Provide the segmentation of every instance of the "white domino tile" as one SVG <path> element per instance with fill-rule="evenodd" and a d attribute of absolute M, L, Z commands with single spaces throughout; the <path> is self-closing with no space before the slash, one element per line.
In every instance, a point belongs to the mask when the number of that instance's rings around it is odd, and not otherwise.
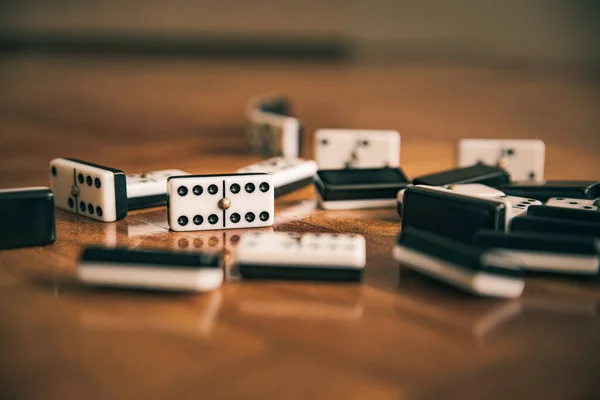
<path fill-rule="evenodd" d="M 546 205 L 556 207 L 587 210 L 594 211 L 599 211 L 598 203 L 600 205 L 599 199 L 593 200 L 579 199 L 558 197 L 554 197 L 547 200 Z"/>
<path fill-rule="evenodd" d="M 166 194 L 167 190 L 167 179 L 172 176 L 183 175 L 189 175 L 189 173 L 185 171 L 174 169 L 170 169 L 168 170 L 160 170 L 126 175 L 127 189 L 128 198 L 132 198 Z"/>
<path fill-rule="evenodd" d="M 241 173 L 266 173 L 272 175 L 273 184 L 276 189 L 300 181 L 313 177 L 318 169 L 317 163 L 312 160 L 306 160 L 294 157 L 275 157 L 267 160 L 241 168 L 236 172 Z"/>

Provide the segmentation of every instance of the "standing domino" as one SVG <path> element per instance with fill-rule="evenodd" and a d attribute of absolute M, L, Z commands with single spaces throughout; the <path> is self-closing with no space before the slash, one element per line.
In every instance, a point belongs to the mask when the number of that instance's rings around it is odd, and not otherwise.
<path fill-rule="evenodd" d="M 310 160 L 305 160 L 298 158 L 275 157 L 240 169 L 236 172 L 241 173 L 267 173 L 272 176 L 273 184 L 275 191 L 275 197 L 281 196 L 308 185 L 312 182 L 314 176 L 318 169 L 316 161 Z"/>
<path fill-rule="evenodd" d="M 39 246 L 54 243 L 56 238 L 54 212 L 54 195 L 47 187 L 31 187 L 27 188 L 4 189 L 0 190 L 0 249 L 16 248 L 30 246 Z"/>
<path fill-rule="evenodd" d="M 104 222 L 111 222 L 124 218 L 127 214 L 127 191 L 126 178 L 124 172 L 120 170 L 72 158 L 57 158 L 50 161 L 50 188 L 54 193 L 56 207 L 81 215 Z"/>
<path fill-rule="evenodd" d="M 345 281 L 361 281 L 366 261 L 366 249 L 364 237 L 357 235 L 335 234 L 302 234 L 277 232 L 275 233 L 258 233 L 242 236 L 236 251 L 236 260 L 242 277 L 247 278 L 310 280 Z"/>
<path fill-rule="evenodd" d="M 336 129 L 321 129 L 316 132 L 315 145 L 315 157 L 320 169 L 326 170 L 331 169 L 347 169 L 399 167 L 400 163 L 400 134 L 393 130 L 358 130 Z"/>
<path fill-rule="evenodd" d="M 271 176 L 263 173 L 247 173 L 241 174 L 193 175 L 169 177 L 167 182 L 169 198 L 168 207 L 168 219 L 171 230 L 176 231 L 188 231 L 258 227 L 272 226 L 274 219 L 274 190 Z"/>
<path fill-rule="evenodd" d="M 513 181 L 541 181 L 544 177 L 545 155 L 545 145 L 543 141 L 539 140 L 525 140 L 517 139 L 513 140 L 503 139 L 463 139 L 459 141 L 459 166 L 462 167 L 470 166 L 479 162 L 491 165 L 497 165 L 507 170 L 511 176 Z"/>
<path fill-rule="evenodd" d="M 134 210 L 138 209 L 162 206 L 167 205 L 167 180 L 170 176 L 187 175 L 190 173 L 180 170 L 172 169 L 174 170 L 161 170 L 135 174 L 130 174 L 126 175 L 128 203 L 128 210 Z"/>

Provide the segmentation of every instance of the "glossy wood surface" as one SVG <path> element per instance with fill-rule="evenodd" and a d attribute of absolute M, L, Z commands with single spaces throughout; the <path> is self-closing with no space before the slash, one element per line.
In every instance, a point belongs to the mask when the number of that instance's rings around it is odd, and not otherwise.
<path fill-rule="evenodd" d="M 81 246 L 95 244 L 224 252 L 229 265 L 238 237 L 252 230 L 169 233 L 165 208 L 136 211 L 117 223 L 102 223 L 57 210 L 57 243 L 47 247 L 0 251 L 0 399 L 249 398 L 397 399 L 484 398 L 594 398 L 600 391 L 600 282 L 596 279 L 528 277 L 524 297 L 513 301 L 484 300 L 467 296 L 400 268 L 390 255 L 401 222 L 394 209 L 363 211 L 317 211 L 311 187 L 276 200 L 276 231 L 356 232 L 367 237 L 368 263 L 364 284 L 241 282 L 230 267 L 223 289 L 205 295 L 175 295 L 91 289 L 74 279 Z M 291 96 L 311 135 L 317 127 L 396 128 L 402 133 L 402 166 L 410 177 L 454 166 L 456 140 L 461 137 L 541 138 L 547 143 L 547 178 L 600 179 L 600 100 L 598 82 L 556 71 L 502 69 L 480 66 L 434 65 L 374 66 L 282 63 L 134 60 L 16 57 L 0 59 L 0 188 L 47 184 L 47 163 L 53 157 L 74 156 L 119 168 L 129 173 L 174 167 L 196 173 L 230 172 L 261 158 L 248 154 L 244 134 L 244 106 L 250 97 L 277 89 Z"/>

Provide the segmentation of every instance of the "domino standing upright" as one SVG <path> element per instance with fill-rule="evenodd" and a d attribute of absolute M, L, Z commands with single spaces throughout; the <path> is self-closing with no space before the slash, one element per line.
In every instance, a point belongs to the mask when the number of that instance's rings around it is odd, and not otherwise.
<path fill-rule="evenodd" d="M 247 173 L 241 174 L 194 175 L 169 177 L 167 182 L 169 198 L 168 207 L 168 219 L 171 230 L 176 231 L 187 231 L 243 228 L 272 226 L 274 219 L 274 190 L 271 176 L 263 173 Z"/>
<path fill-rule="evenodd" d="M 302 234 L 278 232 L 270 234 L 258 233 L 242 236 L 236 251 L 236 261 L 243 278 L 309 280 L 346 281 L 361 281 L 366 259 L 366 249 L 364 237 L 357 235 L 335 234 L 316 234 L 308 233 Z"/>
<path fill-rule="evenodd" d="M 4 189 L 0 190 L 0 249 L 16 248 L 30 246 L 39 246 L 54 243 L 56 238 L 54 212 L 54 195 L 47 187 L 30 187 L 26 188 Z"/>
<path fill-rule="evenodd" d="M 296 158 L 275 157 L 240 169 L 236 172 L 241 173 L 267 173 L 271 175 L 273 184 L 275 190 L 274 195 L 278 197 L 311 184 L 314 176 L 318 169 L 316 161 L 311 160 L 307 160 Z"/>
<path fill-rule="evenodd" d="M 315 143 L 315 158 L 321 170 L 342 169 L 400 167 L 400 134 L 393 130 L 358 130 L 336 129 L 321 129 L 316 132 Z"/>
<path fill-rule="evenodd" d="M 466 167 L 478 163 L 482 163 L 490 165 L 497 165 L 507 170 L 514 181 L 540 181 L 544 179 L 545 154 L 545 145 L 543 141 L 539 140 L 507 139 L 463 139 L 459 141 L 459 158 L 458 162 L 460 167 Z"/>
<path fill-rule="evenodd" d="M 124 218 L 127 214 L 127 192 L 126 177 L 123 171 L 108 167 L 72 158 L 57 158 L 50 161 L 50 187 L 54 193 L 56 207 L 81 215 L 104 222 L 111 222 Z"/>
<path fill-rule="evenodd" d="M 133 210 L 154 207 L 163 206 L 167 204 L 167 178 L 174 176 L 187 175 L 190 173 L 180 170 L 173 169 L 171 170 L 162 170 L 133 174 L 128 174 L 126 177 L 128 202 L 128 210 Z"/>

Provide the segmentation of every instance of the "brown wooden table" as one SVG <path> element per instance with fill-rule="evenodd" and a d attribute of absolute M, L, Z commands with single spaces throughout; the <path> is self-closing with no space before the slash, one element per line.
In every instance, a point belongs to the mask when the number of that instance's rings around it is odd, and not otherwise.
<path fill-rule="evenodd" d="M 0 397 L 4 399 L 269 398 L 379 399 L 384 398 L 591 398 L 600 393 L 600 281 L 545 277 L 528 277 L 524 297 L 513 301 L 483 300 L 467 296 L 400 268 L 390 255 L 401 221 L 394 209 L 328 212 L 316 209 L 312 187 L 276 200 L 276 231 L 356 232 L 367 237 L 368 265 L 364 284 L 243 282 L 231 278 L 220 290 L 204 295 L 172 295 L 89 289 L 74 280 L 80 248 L 90 244 L 223 251 L 228 259 L 241 231 L 169 233 L 164 208 L 133 212 L 124 220 L 105 224 L 57 210 L 57 242 L 51 246 L 0 252 Z M 452 65 L 397 65 L 377 66 L 336 64 L 92 59 L 21 56 L 0 58 L 0 188 L 47 184 L 47 163 L 53 157 L 74 156 L 134 172 L 174 167 L 196 173 L 231 172 L 260 158 L 248 154 L 243 131 L 246 99 L 276 89 L 291 96 L 310 133 L 317 127 L 396 128 L 402 133 L 402 166 L 410 177 L 454 166 L 456 140 L 461 137 L 541 138 L 547 142 L 547 178 L 598 179 L 600 168 L 600 100 L 598 82 L 564 71 Z M 305 140 L 310 157 L 311 138 Z"/>

